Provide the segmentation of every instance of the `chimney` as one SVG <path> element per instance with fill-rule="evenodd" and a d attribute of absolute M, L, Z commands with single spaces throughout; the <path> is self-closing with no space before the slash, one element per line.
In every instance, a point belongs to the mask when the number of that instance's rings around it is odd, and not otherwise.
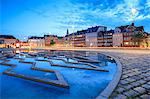
<path fill-rule="evenodd" d="M 134 23 L 132 23 L 131 26 L 134 26 Z"/>

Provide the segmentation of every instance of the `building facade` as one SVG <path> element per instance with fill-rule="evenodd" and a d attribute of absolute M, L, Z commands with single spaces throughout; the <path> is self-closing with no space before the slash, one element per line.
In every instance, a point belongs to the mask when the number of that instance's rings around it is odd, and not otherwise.
<path fill-rule="evenodd" d="M 134 23 L 133 23 L 130 25 L 123 26 L 117 27 L 115 28 L 113 36 L 113 46 L 124 47 L 139 47 L 139 46 L 138 42 L 135 42 L 134 40 L 134 36 L 139 33 L 140 35 L 141 33 L 144 37 L 145 33 L 144 35 L 144 27 L 143 26 L 139 26 L 139 27 L 134 26 Z"/>
<path fill-rule="evenodd" d="M 98 38 L 97 36 L 98 40 L 98 47 L 112 47 L 113 45 L 113 39 L 112 41 L 114 30 L 110 30 L 108 31 L 103 31 L 98 33 Z"/>
<path fill-rule="evenodd" d="M 40 47 L 44 47 L 45 45 L 45 41 L 44 37 L 41 37 L 33 36 L 29 38 L 28 39 L 28 43 L 31 48 Z"/>
<path fill-rule="evenodd" d="M 123 32 L 122 28 L 123 28 L 125 27 L 119 28 L 121 27 L 116 27 L 114 31 L 113 38 L 113 46 L 116 47 L 122 47 L 123 45 Z"/>
<path fill-rule="evenodd" d="M 77 31 L 77 32 L 66 35 L 65 38 L 66 45 L 70 46 L 79 47 L 85 47 L 86 45 L 86 40 L 85 42 L 86 37 L 85 39 L 86 30 L 80 30 L 82 31 Z"/>
<path fill-rule="evenodd" d="M 134 26 L 134 23 L 133 23 L 126 28 L 124 33 L 123 34 L 123 46 L 126 47 L 138 47 L 141 45 L 137 44 L 139 43 L 133 40 L 134 39 L 134 35 L 138 34 L 139 33 L 143 35 L 146 35 L 144 34 L 144 30 L 143 26 L 139 26 L 139 27 Z"/>
<path fill-rule="evenodd" d="M 145 48 L 150 48 L 150 34 L 146 33 L 144 34 L 147 34 L 145 39 L 142 39 L 144 40 L 140 43 L 140 47 Z"/>
<path fill-rule="evenodd" d="M 85 47 L 86 45 L 86 37 L 85 33 L 86 35 L 86 30 L 81 30 L 83 31 L 77 31 L 73 39 L 74 39 L 73 45 L 76 47 Z"/>
<path fill-rule="evenodd" d="M 16 46 L 16 42 L 18 41 L 14 36 L 10 35 L 0 35 L 0 43 L 1 47 L 3 47 L 7 48 L 11 47 L 15 48 Z"/>
<path fill-rule="evenodd" d="M 52 41 L 55 42 L 56 45 L 58 43 L 58 39 L 57 35 L 44 35 L 45 42 L 45 46 L 50 46 Z"/>
<path fill-rule="evenodd" d="M 146 47 L 149 47 L 150 49 L 150 34 L 149 34 L 146 39 Z"/>
<path fill-rule="evenodd" d="M 107 27 L 103 26 L 98 26 L 90 28 L 87 29 L 86 38 L 86 46 L 89 47 L 98 47 L 99 43 L 98 45 L 98 35 L 102 33 L 107 31 Z"/>
<path fill-rule="evenodd" d="M 99 32 L 103 32 L 107 30 L 107 27 L 103 26 L 94 26 L 96 27 L 92 27 L 85 30 L 78 31 L 74 33 L 69 34 L 67 31 L 68 34 L 65 36 L 65 42 L 69 42 L 65 44 L 68 44 L 69 46 L 80 47 L 97 47 L 98 45 L 98 36 Z"/>
<path fill-rule="evenodd" d="M 113 41 L 112 37 L 113 39 L 114 30 L 111 30 L 107 31 L 104 35 L 104 46 L 107 47 L 112 47 L 113 45 Z"/>

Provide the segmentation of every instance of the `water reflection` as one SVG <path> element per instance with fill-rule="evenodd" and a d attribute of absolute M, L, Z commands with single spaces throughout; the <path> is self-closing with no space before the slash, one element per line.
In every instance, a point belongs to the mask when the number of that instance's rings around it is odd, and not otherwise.
<path fill-rule="evenodd" d="M 3 98 L 10 97 L 16 98 L 20 97 L 19 94 L 20 92 L 22 97 L 27 98 L 25 97 L 31 98 L 32 96 L 36 96 L 36 98 L 40 97 L 40 99 L 47 99 L 51 98 L 60 99 L 66 99 L 66 97 L 70 98 L 71 99 L 79 99 L 83 98 L 85 99 L 90 98 L 95 98 L 100 92 L 104 90 L 104 89 L 113 78 L 114 75 L 116 71 L 116 66 L 115 62 L 111 57 L 103 55 L 104 54 L 94 52 L 78 51 L 63 51 L 45 50 L 41 50 L 17 49 L 16 52 L 18 56 L 18 57 L 23 58 L 26 60 L 24 61 L 36 62 L 36 66 L 40 68 L 56 70 L 60 72 L 68 83 L 69 83 L 70 89 L 68 89 L 67 93 L 63 91 L 59 91 L 60 88 L 53 88 L 49 87 L 45 88 L 41 83 L 37 87 L 36 84 L 31 84 L 31 81 L 27 81 L 18 79 L 19 78 L 10 77 L 6 75 L 2 75 L 0 78 L 3 80 L 1 80 L 2 86 L 2 96 Z M 59 58 L 65 60 L 68 62 L 77 62 L 77 60 L 74 60 L 76 56 L 82 57 L 88 60 L 98 61 L 98 63 L 88 63 L 94 65 L 99 66 L 103 69 L 109 70 L 109 72 L 102 72 L 90 70 L 88 70 L 73 68 L 58 67 L 52 66 L 48 62 L 40 61 L 36 61 L 36 59 L 43 60 L 55 60 L 60 64 L 64 65 L 68 63 L 66 63 L 56 59 Z M 22 67 L 18 69 L 19 73 L 22 68 L 26 68 L 26 66 L 20 63 L 19 63 L 18 67 Z M 11 63 L 13 63 L 18 64 L 12 58 L 10 62 Z M 45 72 L 44 77 L 50 76 L 50 73 L 46 73 Z M 30 72 L 26 71 L 25 73 L 24 69 L 22 72 L 27 74 Z M 11 89 L 8 87 L 13 86 Z M 6 89 L 10 91 L 5 91 Z M 37 56 L 32 56 L 35 55 Z M 82 62 L 85 63 L 87 62 Z"/>

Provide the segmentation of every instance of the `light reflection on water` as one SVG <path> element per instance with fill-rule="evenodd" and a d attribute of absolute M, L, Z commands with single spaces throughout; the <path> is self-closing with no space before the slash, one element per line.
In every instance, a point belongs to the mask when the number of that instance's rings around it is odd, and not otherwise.
<path fill-rule="evenodd" d="M 21 58 L 25 58 L 26 61 L 36 62 L 36 66 L 42 68 L 50 69 L 59 71 L 63 76 L 64 78 L 68 83 L 70 87 L 69 89 L 65 89 L 52 86 L 34 82 L 14 77 L 11 77 L 6 75 L 2 75 L 0 76 L 1 82 L 1 95 L 2 99 L 25 99 L 29 98 L 44 99 L 81 99 L 94 98 L 98 95 L 99 95 L 102 90 L 104 90 L 104 89 L 113 78 L 113 76 L 115 73 L 117 68 L 116 67 L 116 63 L 111 58 L 99 53 L 93 52 L 87 52 L 73 51 L 69 52 L 65 51 L 60 51 L 30 50 L 20 50 L 16 52 L 22 53 L 26 54 L 23 56 L 17 55 Z M 73 68 L 68 68 L 51 66 L 48 62 L 36 61 L 37 57 L 40 59 L 47 59 L 48 61 L 48 58 L 42 58 L 43 52 L 47 55 L 57 56 L 65 53 L 66 57 L 67 55 L 71 55 L 73 56 L 81 54 L 81 55 L 90 59 L 96 60 L 100 62 L 101 63 L 92 63 L 90 64 L 98 66 L 104 69 L 109 70 L 109 72 L 102 72 L 90 70 L 86 70 Z M 25 70 L 29 68 L 26 68 L 24 64 L 18 63 L 13 59 L 11 59 L 10 63 L 15 63 L 20 66 L 23 66 L 15 69 L 17 70 L 15 71 L 20 72 L 26 74 L 34 75 L 42 77 L 49 76 L 50 80 L 51 79 L 55 78 L 53 74 L 52 77 L 50 73 L 41 73 L 35 72 L 35 74 L 31 71 Z M 31 53 L 35 53 L 42 52 L 36 57 L 30 58 L 26 58 L 28 52 Z M 67 65 L 68 64 L 61 61 L 62 63 L 59 64 L 61 64 Z M 72 62 L 76 62 L 72 59 L 68 59 Z M 55 61 L 59 63 L 60 59 Z M 1 70 L 2 72 L 5 68 Z M 68 60 L 67 58 L 64 60 Z"/>

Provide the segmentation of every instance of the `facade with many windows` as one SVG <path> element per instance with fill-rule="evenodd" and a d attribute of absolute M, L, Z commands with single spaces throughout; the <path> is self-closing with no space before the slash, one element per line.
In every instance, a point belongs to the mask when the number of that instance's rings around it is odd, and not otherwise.
<path fill-rule="evenodd" d="M 58 39 L 56 35 L 44 35 L 45 42 L 45 46 L 50 46 L 50 44 L 52 40 L 57 43 L 58 41 Z"/>
<path fill-rule="evenodd" d="M 33 48 L 38 47 L 44 47 L 45 46 L 45 42 L 44 37 L 41 37 L 33 36 L 28 38 L 28 42 L 29 46 Z"/>
<path fill-rule="evenodd" d="M 89 47 L 98 47 L 99 43 L 98 39 L 98 35 L 103 32 L 106 32 L 107 31 L 107 27 L 103 26 L 97 26 L 95 27 L 89 28 L 87 29 L 86 38 L 86 46 Z"/>
<path fill-rule="evenodd" d="M 139 27 L 134 26 L 134 23 L 133 23 L 130 25 L 123 26 L 117 27 L 115 28 L 113 36 L 113 46 L 115 46 L 122 47 L 120 46 L 127 47 L 139 47 L 139 46 L 138 42 L 135 42 L 134 39 L 134 35 L 139 34 L 137 33 L 144 35 L 146 34 L 144 34 L 144 30 L 143 26 L 139 26 Z"/>
<path fill-rule="evenodd" d="M 112 40 L 113 42 L 112 38 L 114 31 L 115 30 L 110 30 L 108 31 L 102 31 L 98 33 L 98 38 L 97 36 L 98 40 L 98 47 L 111 47 L 113 44 Z"/>
<path fill-rule="evenodd" d="M 68 46 L 83 47 L 97 47 L 98 45 L 98 41 L 97 36 L 98 38 L 98 33 L 102 31 L 106 31 L 107 29 L 107 27 L 103 26 L 94 26 L 96 27 L 92 27 L 85 30 L 78 31 L 74 33 L 68 34 L 65 36 L 65 42 L 67 42 L 66 44 L 70 45 Z"/>
<path fill-rule="evenodd" d="M 85 36 L 86 30 L 81 30 L 83 31 L 77 31 L 76 35 L 74 36 L 74 40 L 73 45 L 76 47 L 85 47 L 86 45 L 86 34 Z"/>
<path fill-rule="evenodd" d="M 86 45 L 85 38 L 86 40 L 85 36 L 86 30 L 80 30 L 82 31 L 78 31 L 74 33 L 66 35 L 65 37 L 65 41 L 67 45 L 68 43 L 68 46 L 81 47 L 85 47 Z"/>
<path fill-rule="evenodd" d="M 116 47 L 122 47 L 123 45 L 123 34 L 121 33 L 114 33 L 113 36 L 113 46 Z"/>
<path fill-rule="evenodd" d="M 15 48 L 16 46 L 16 42 L 18 41 L 14 36 L 10 35 L 0 35 L 0 46 L 2 47 L 6 47 L 7 48 L 11 47 Z"/>

